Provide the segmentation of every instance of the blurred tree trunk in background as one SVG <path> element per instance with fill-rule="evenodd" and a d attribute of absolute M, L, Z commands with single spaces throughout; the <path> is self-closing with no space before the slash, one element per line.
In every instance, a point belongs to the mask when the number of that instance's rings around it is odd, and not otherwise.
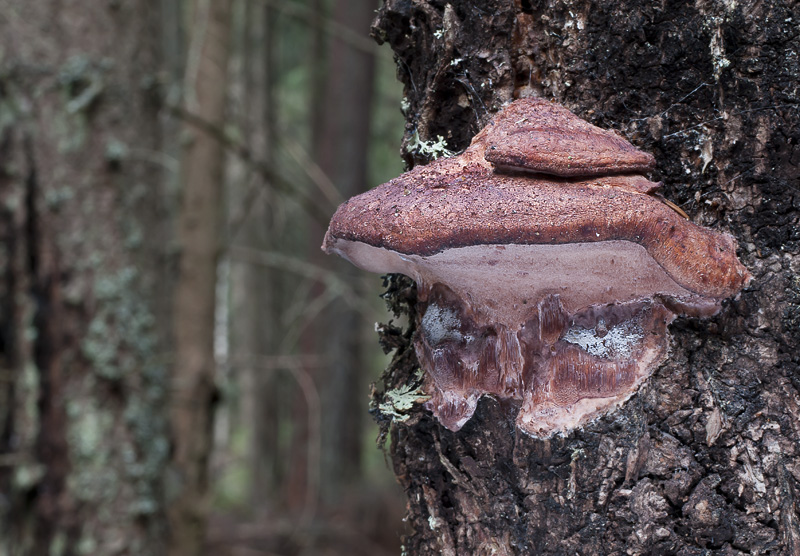
<path fill-rule="evenodd" d="M 170 405 L 174 448 L 173 462 L 179 478 L 179 493 L 170 506 L 171 542 L 170 553 L 176 556 L 200 554 L 205 537 L 205 524 L 210 507 L 208 477 L 208 462 L 211 452 L 214 400 L 216 396 L 214 345 L 217 264 L 222 241 L 223 144 L 207 130 L 192 123 L 191 115 L 216 128 L 223 128 L 228 87 L 227 69 L 231 23 L 231 2 L 227 0 L 196 0 L 192 3 L 183 108 L 190 117 L 184 131 L 186 135 L 181 165 L 182 183 L 182 200 L 179 218 L 180 265 L 176 288 L 174 309 L 175 357 Z"/>
<path fill-rule="evenodd" d="M 400 132 L 399 93 L 388 48 L 383 50 L 383 84 L 378 106 L 377 126 L 373 126 L 372 96 L 361 89 L 372 87 L 371 69 L 380 50 L 368 36 L 373 5 L 361 6 L 359 31 L 341 22 L 353 17 L 340 5 L 338 20 L 331 17 L 329 3 L 309 1 L 240 0 L 234 3 L 233 34 L 229 78 L 229 109 L 224 128 L 215 132 L 235 154 L 226 162 L 227 240 L 220 267 L 218 335 L 219 345 L 219 377 L 224 397 L 215 422 L 215 449 L 212 465 L 217 516 L 222 520 L 229 509 L 252 510 L 253 520 L 268 519 L 273 529 L 300 541 L 292 531 L 323 525 L 330 513 L 353 509 L 346 500 L 358 499 L 364 479 L 381 481 L 384 462 L 377 451 L 368 455 L 369 475 L 362 473 L 364 433 L 367 401 L 364 368 L 355 371 L 361 382 L 327 395 L 330 372 L 320 372 L 338 358 L 329 355 L 327 309 L 335 304 L 351 312 L 356 288 L 330 267 L 337 259 L 323 256 L 319 247 L 327 219 L 343 196 L 315 157 L 315 137 L 323 132 L 356 148 L 344 155 L 355 162 L 356 172 L 366 173 L 370 154 L 379 153 L 384 178 L 395 173 L 399 165 L 394 154 Z M 360 107 L 354 116 L 358 132 L 345 129 L 330 116 L 341 110 L 331 98 L 331 88 L 337 88 L 336 96 Z M 319 507 L 321 469 L 332 492 L 349 480 L 346 499 L 326 496 L 333 504 Z M 349 79 L 347 74 L 329 78 L 325 69 L 330 63 L 338 73 L 348 63 L 367 78 Z M 381 308 L 376 295 L 374 308 L 358 300 L 361 318 L 372 324 Z M 379 346 L 363 339 L 365 326 L 353 326 L 370 358 L 379 356 Z M 363 176 L 341 178 L 361 189 L 380 180 Z M 342 415 L 356 418 L 357 424 L 345 425 L 347 438 L 343 444 Z M 215 521 L 211 545 L 225 544 Z M 368 132 L 378 137 L 377 148 L 364 136 Z M 338 413 L 337 420 L 329 426 L 321 422 Z M 360 53 L 357 63 L 348 49 Z"/>
<path fill-rule="evenodd" d="M 287 378 L 274 369 L 251 367 L 252 400 L 254 407 L 252 424 L 254 441 L 251 454 L 252 482 L 251 503 L 262 504 L 276 495 L 286 472 L 287 458 L 279 441 L 280 419 L 285 407 L 282 391 Z M 245 90 L 246 100 L 245 105 L 253 108 L 254 127 L 251 131 L 257 151 L 270 167 L 275 167 L 276 103 L 276 87 L 277 75 L 275 45 L 276 29 L 276 16 L 270 7 L 259 0 L 253 0 L 250 50 L 251 54 L 244 69 L 250 81 Z M 260 291 L 258 299 L 249 303 L 252 317 L 248 320 L 254 331 L 249 337 L 251 343 L 243 349 L 245 353 L 275 355 L 281 352 L 280 337 L 283 279 L 272 269 L 250 266 L 248 271 L 254 290 Z M 253 207 L 243 207 L 252 211 L 247 225 L 243 223 L 246 245 L 271 251 L 280 249 L 281 237 L 277 232 L 279 219 L 275 191 L 264 180 L 254 175 L 255 186 L 261 190 Z"/>
<path fill-rule="evenodd" d="M 278 440 L 281 377 L 272 369 L 266 369 L 259 359 L 277 353 L 280 318 L 275 309 L 280 282 L 274 269 L 240 260 L 229 253 L 225 264 L 230 264 L 230 281 L 220 290 L 222 296 L 228 295 L 230 307 L 227 315 L 221 315 L 217 322 L 227 318 L 229 347 L 226 381 L 239 388 L 229 392 L 228 407 L 222 406 L 218 412 L 216 448 L 222 458 L 221 465 L 229 458 L 238 433 L 247 431 L 245 447 L 241 456 L 247 458 L 252 484 L 247 496 L 255 506 L 273 498 L 279 474 L 280 450 Z M 262 0 L 242 0 L 234 11 L 229 88 L 232 92 L 231 114 L 227 120 L 238 127 L 245 144 L 263 164 L 274 169 L 272 137 L 274 130 L 273 48 L 274 34 L 271 29 L 274 16 L 269 5 Z M 261 174 L 233 158 L 227 165 L 227 243 L 230 248 L 267 252 L 272 251 L 278 241 L 273 235 L 276 200 L 270 183 Z"/>
<path fill-rule="evenodd" d="M 408 521 L 414 530 L 404 546 L 407 554 L 800 554 L 800 385 L 799 182 L 800 176 L 799 3 L 781 0 L 753 3 L 720 2 L 566 1 L 490 0 L 482 3 L 385 0 L 373 33 L 395 49 L 408 103 L 405 144 L 409 161 L 426 162 L 415 143 L 443 136 L 452 150 L 463 149 L 492 114 L 514 97 L 533 95 L 558 101 L 593 123 L 618 130 L 640 147 L 655 154 L 665 196 L 685 208 L 695 222 L 733 233 L 739 239 L 740 256 L 755 276 L 753 284 L 717 316 L 700 322 L 678 319 L 673 325 L 672 356 L 621 409 L 563 437 L 540 442 L 519 433 L 506 406 L 484 397 L 472 419 L 456 434 L 443 429 L 421 408 L 408 425 L 392 424 L 391 452 L 396 472 L 408 495 Z M 397 356 L 387 389 L 412 380 L 417 362 Z"/>
<path fill-rule="evenodd" d="M 171 214 L 164 186 L 157 79 L 160 68 L 158 3 L 147 0 L 87 4 L 75 1 L 5 0 L 0 9 L 0 554 L 164 554 L 166 529 L 164 477 L 169 455 L 165 401 L 168 385 L 165 354 L 170 351 L 170 278 L 166 260 Z"/>
<path fill-rule="evenodd" d="M 338 192 L 336 202 L 368 189 L 368 160 L 372 98 L 374 89 L 374 53 L 349 40 L 353 36 L 367 36 L 376 6 L 375 0 L 335 0 L 332 4 L 331 21 L 338 31 L 319 35 L 317 41 L 325 46 L 317 52 L 326 56 L 321 76 L 314 76 L 312 135 L 314 159 L 324 175 L 316 179 L 331 182 Z M 362 440 L 364 429 L 363 401 L 367 393 L 364 353 L 356 310 L 338 296 L 307 329 L 304 349 L 311 353 L 324 354 L 325 359 L 318 367 L 311 369 L 320 390 L 322 409 L 321 435 L 322 441 L 320 461 L 310 463 L 320 466 L 320 489 L 323 500 L 330 501 L 339 498 L 348 486 L 362 475 Z M 325 229 L 315 222 L 309 235 L 310 259 L 326 266 L 335 265 L 338 272 L 351 277 L 347 282 L 356 285 L 355 274 L 351 266 L 329 258 L 322 254 L 319 246 Z M 321 190 L 326 184 L 316 184 Z"/>

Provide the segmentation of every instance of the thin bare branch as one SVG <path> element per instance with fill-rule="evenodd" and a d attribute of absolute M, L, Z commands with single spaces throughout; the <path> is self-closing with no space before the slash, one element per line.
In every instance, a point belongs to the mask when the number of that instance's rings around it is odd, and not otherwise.
<path fill-rule="evenodd" d="M 311 9 L 303 5 L 293 2 L 281 0 L 261 0 L 266 4 L 278 12 L 301 20 L 313 26 L 321 26 L 324 31 L 333 35 L 338 39 L 352 47 L 374 56 L 382 56 L 391 57 L 389 49 L 382 48 L 371 39 L 329 18 L 321 18 Z"/>
<path fill-rule="evenodd" d="M 307 446 L 308 456 L 306 500 L 301 517 L 296 523 L 292 535 L 296 537 L 309 528 L 314 519 L 317 510 L 321 473 L 321 403 L 319 393 L 313 378 L 304 365 L 299 361 L 279 367 L 274 366 L 274 359 L 256 354 L 247 354 L 236 357 L 237 360 L 242 359 L 247 360 L 249 365 L 253 368 L 268 371 L 273 371 L 279 368 L 289 371 L 295 379 L 301 390 L 305 399 L 308 413 L 308 423 L 309 437 Z"/>
<path fill-rule="evenodd" d="M 284 136 L 285 148 L 294 160 L 306 173 L 311 180 L 317 187 L 320 191 L 333 206 L 337 206 L 344 201 L 343 197 L 331 179 L 327 174 L 316 162 L 302 145 L 296 141 Z"/>
<path fill-rule="evenodd" d="M 199 116 L 179 106 L 168 105 L 169 111 L 177 117 L 195 126 L 215 139 L 228 151 L 233 153 L 252 170 L 261 176 L 265 182 L 272 184 L 275 188 L 298 201 L 311 217 L 323 226 L 327 226 L 329 215 L 333 208 L 322 209 L 310 194 L 277 173 L 267 164 L 255 156 L 247 145 L 228 135 L 224 130 Z"/>
<path fill-rule="evenodd" d="M 326 289 L 332 290 L 335 295 L 341 295 L 349 304 L 360 312 L 366 318 L 373 318 L 374 310 L 352 286 L 333 271 L 327 268 L 310 263 L 302 259 L 278 252 L 261 250 L 242 246 L 233 245 L 228 248 L 227 252 L 232 261 L 245 262 L 251 264 L 256 264 L 294 273 L 325 284 Z"/>

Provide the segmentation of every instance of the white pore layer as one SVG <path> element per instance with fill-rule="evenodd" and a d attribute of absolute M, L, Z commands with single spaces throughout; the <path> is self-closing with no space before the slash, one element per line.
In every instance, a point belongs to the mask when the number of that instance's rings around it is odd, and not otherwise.
<path fill-rule="evenodd" d="M 628 241 L 617 240 L 557 245 L 482 245 L 449 249 L 430 256 L 410 255 L 371 246 L 364 243 L 337 239 L 331 249 L 362 269 L 378 273 L 402 273 L 423 284 L 444 283 L 472 307 L 494 322 L 502 323 L 514 331 L 526 320 L 531 308 L 547 295 L 557 294 L 566 310 L 572 314 L 589 306 L 646 299 L 658 294 L 678 299 L 691 299 L 697 297 L 675 282 L 641 245 Z"/>
<path fill-rule="evenodd" d="M 577 326 L 571 328 L 565 333 L 563 340 L 577 345 L 593 356 L 608 358 L 622 358 L 629 357 L 634 349 L 644 337 L 644 332 L 637 321 L 625 321 L 609 329 L 605 335 L 601 336 L 595 328 L 589 329 Z"/>

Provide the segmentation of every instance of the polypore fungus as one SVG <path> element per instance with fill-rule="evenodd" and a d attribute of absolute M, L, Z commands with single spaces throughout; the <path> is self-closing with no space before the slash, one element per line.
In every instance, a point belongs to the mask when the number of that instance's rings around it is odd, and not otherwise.
<path fill-rule="evenodd" d="M 472 415 L 482 395 L 518 401 L 517 427 L 533 436 L 544 437 L 569 430 L 628 399 L 667 355 L 669 323 L 678 315 L 707 316 L 718 312 L 721 300 L 736 295 L 751 277 L 736 256 L 736 241 L 729 235 L 693 224 L 650 193 L 659 187 L 641 174 L 654 166 L 654 159 L 614 133 L 594 127 L 558 105 L 532 98 L 511 103 L 485 127 L 462 154 L 414 169 L 341 205 L 332 219 L 322 249 L 340 255 L 357 266 L 376 273 L 402 273 L 417 281 L 419 306 L 414 348 L 426 375 L 427 406 L 445 427 L 457 432 Z"/>

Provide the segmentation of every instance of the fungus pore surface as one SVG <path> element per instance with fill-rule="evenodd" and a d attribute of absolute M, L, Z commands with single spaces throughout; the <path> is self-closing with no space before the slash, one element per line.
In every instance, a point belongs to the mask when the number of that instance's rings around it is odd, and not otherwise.
<path fill-rule="evenodd" d="M 667 356 L 669 323 L 679 314 L 705 317 L 718 311 L 722 299 L 736 295 L 751 277 L 736 256 L 736 242 L 730 235 L 697 226 L 650 194 L 659 187 L 639 173 L 654 166 L 654 160 L 614 133 L 594 127 L 559 106 L 534 98 L 514 101 L 482 130 L 463 154 L 419 167 L 344 203 L 334 215 L 322 246 L 326 252 L 339 254 L 361 268 L 377 273 L 403 273 L 418 283 L 418 323 L 413 345 L 426 375 L 429 408 L 443 425 L 456 432 L 470 419 L 482 395 L 512 400 L 520 430 L 541 438 L 569 430 L 625 401 Z"/>

